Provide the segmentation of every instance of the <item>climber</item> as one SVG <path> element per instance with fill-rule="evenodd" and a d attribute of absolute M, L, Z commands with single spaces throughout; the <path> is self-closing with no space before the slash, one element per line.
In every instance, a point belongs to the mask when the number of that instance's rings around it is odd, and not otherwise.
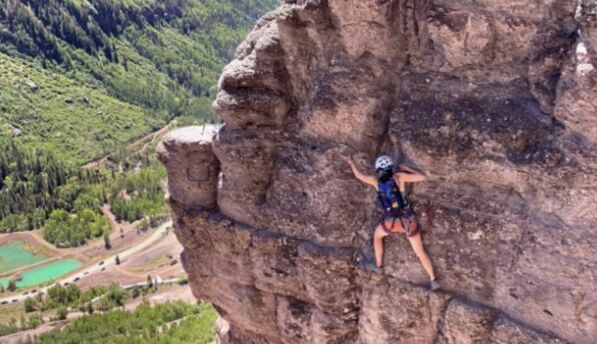
<path fill-rule="evenodd" d="M 382 266 L 383 256 L 383 237 L 393 233 L 404 233 L 408 239 L 414 251 L 430 278 L 430 289 L 435 290 L 440 287 L 439 282 L 435 275 L 431 261 L 423 246 L 421 235 L 417 227 L 416 218 L 405 197 L 405 184 L 424 181 L 425 176 L 405 166 L 401 166 L 395 171 L 392 159 L 387 156 L 381 156 L 376 159 L 375 166 L 377 177 L 362 174 L 356 167 L 352 159 L 345 159 L 349 164 L 355 177 L 364 183 L 376 188 L 379 200 L 384 210 L 384 220 L 376 227 L 373 239 L 375 258 L 375 262 L 368 262 L 364 265 L 375 274 L 383 274 Z"/>

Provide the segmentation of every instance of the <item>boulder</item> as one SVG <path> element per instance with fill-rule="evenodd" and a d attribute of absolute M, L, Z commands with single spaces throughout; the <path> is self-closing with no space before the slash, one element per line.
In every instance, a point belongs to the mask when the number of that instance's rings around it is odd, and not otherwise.
<path fill-rule="evenodd" d="M 37 91 L 39 88 L 37 84 L 31 81 L 28 81 L 25 83 L 28 88 L 32 91 Z"/>
<path fill-rule="evenodd" d="M 207 209 L 214 207 L 216 202 L 216 187 L 219 171 L 219 162 L 212 151 L 211 142 L 218 127 L 210 125 L 181 128 L 168 134 L 164 137 L 157 150 L 159 160 L 165 165 L 168 172 L 168 190 L 170 201 L 183 205 L 188 208 L 194 208 L 199 207 Z"/>

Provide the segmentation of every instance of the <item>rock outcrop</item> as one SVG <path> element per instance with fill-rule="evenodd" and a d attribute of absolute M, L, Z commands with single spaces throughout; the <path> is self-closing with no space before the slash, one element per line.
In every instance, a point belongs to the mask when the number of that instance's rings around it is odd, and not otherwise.
<path fill-rule="evenodd" d="M 594 343 L 597 335 L 597 75 L 597 2 L 593 0 L 522 1 L 518 0 L 294 0 L 262 18 L 237 51 L 236 59 L 224 69 L 214 107 L 225 123 L 210 142 L 194 127 L 168 134 L 158 152 L 169 173 L 170 202 L 177 235 L 185 248 L 182 257 L 195 296 L 213 303 L 222 317 L 217 326 L 221 343 Z M 400 161 L 427 173 L 428 181 L 410 189 L 410 197 L 421 215 L 433 214 L 433 228 L 427 228 L 425 243 L 441 277 L 443 290 L 435 294 L 425 290 L 426 275 L 403 237 L 386 238 L 385 276 L 377 278 L 359 268 L 358 260 L 371 254 L 370 237 L 379 216 L 373 191 L 358 183 L 341 157 L 353 155 L 362 170 L 370 169 L 376 154 L 387 152 Z M 420 211 L 429 203 L 433 212 Z"/>

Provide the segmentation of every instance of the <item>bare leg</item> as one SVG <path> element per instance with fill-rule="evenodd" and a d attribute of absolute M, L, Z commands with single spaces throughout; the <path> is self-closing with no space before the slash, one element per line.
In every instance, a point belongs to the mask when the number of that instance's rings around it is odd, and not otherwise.
<path fill-rule="evenodd" d="M 376 227 L 373 240 L 375 257 L 376 265 L 378 267 L 382 267 L 383 263 L 383 238 L 388 235 L 384 230 L 381 224 Z"/>
<path fill-rule="evenodd" d="M 431 260 L 424 248 L 422 241 L 421 234 L 417 233 L 414 237 L 408 237 L 410 243 L 415 253 L 432 281 L 436 278 Z"/>

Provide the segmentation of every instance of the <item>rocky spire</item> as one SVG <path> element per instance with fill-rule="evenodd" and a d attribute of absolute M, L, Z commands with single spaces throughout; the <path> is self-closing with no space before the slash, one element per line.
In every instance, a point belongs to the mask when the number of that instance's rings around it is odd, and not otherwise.
<path fill-rule="evenodd" d="M 442 0 L 300 0 L 289 1 L 259 21 L 221 76 L 215 108 L 225 123 L 210 144 L 201 138 L 198 127 L 170 133 L 160 148 L 160 158 L 168 169 L 170 196 L 177 235 L 185 248 L 182 258 L 195 296 L 214 304 L 221 316 L 218 328 L 221 343 L 592 343 L 597 336 L 597 230 L 597 149 L 597 56 L 596 1 Z M 370 254 L 369 241 L 379 217 L 372 191 L 355 182 L 341 157 L 352 155 L 365 171 L 381 151 L 426 172 L 429 180 L 409 192 L 421 220 L 430 214 L 421 205 L 431 202 L 434 222 L 424 241 L 442 279 L 443 291 L 433 294 L 424 289 L 425 274 L 402 236 L 386 239 L 385 276 L 377 279 L 359 268 L 359 259 Z"/>

